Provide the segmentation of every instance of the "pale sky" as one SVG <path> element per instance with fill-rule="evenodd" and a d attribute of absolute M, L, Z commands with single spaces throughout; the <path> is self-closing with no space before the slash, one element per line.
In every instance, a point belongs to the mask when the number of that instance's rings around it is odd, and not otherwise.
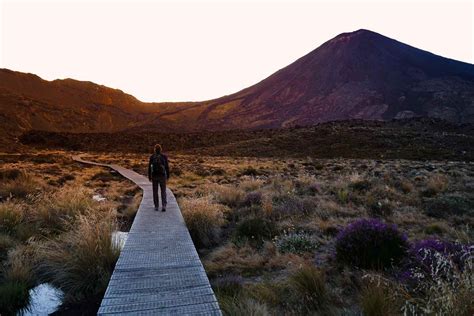
<path fill-rule="evenodd" d="M 304 55 L 338 34 L 365 28 L 446 57 L 474 63 L 473 1 L 434 0 L 392 1 L 308 1 L 290 0 L 204 1 L 200 0 L 138 1 L 83 1 L 1 0 L 0 13 L 0 67 L 18 71 L 34 73 L 47 80 L 67 78 L 86 80 L 120 89 L 144 101 L 193 101 L 211 99 L 238 91 L 259 81 Z"/>

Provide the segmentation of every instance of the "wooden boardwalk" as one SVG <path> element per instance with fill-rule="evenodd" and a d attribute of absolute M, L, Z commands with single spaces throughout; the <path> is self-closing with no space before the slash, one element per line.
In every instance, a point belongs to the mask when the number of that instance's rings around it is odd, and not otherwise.
<path fill-rule="evenodd" d="M 99 315 L 119 314 L 124 315 L 222 315 L 215 296 L 186 226 L 173 193 L 167 188 L 167 212 L 154 211 L 151 184 L 147 178 L 135 172 L 116 165 L 101 164 L 82 160 L 80 156 L 73 156 L 74 161 L 112 168 L 138 185 L 143 191 L 143 198 L 119 258 L 98 312 Z"/>

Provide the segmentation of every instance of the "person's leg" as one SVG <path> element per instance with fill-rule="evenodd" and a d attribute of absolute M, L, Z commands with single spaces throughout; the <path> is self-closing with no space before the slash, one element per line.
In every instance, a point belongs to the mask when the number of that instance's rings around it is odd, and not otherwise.
<path fill-rule="evenodd" d="M 166 188 L 166 177 L 160 177 L 160 184 L 161 196 L 162 206 L 162 210 L 165 210 L 166 208 L 167 203 Z"/>
<path fill-rule="evenodd" d="M 158 190 L 158 186 L 159 182 L 158 179 L 152 178 L 152 186 L 153 196 L 154 206 L 156 210 L 159 206 Z"/>

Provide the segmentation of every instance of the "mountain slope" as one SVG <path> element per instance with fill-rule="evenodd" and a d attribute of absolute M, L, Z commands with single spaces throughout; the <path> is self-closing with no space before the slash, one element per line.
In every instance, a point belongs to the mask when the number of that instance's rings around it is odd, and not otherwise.
<path fill-rule="evenodd" d="M 180 103 L 144 103 L 121 91 L 92 83 L 69 79 L 46 81 L 34 75 L 0 69 L 0 131 L 8 136 L 1 140 L 17 138 L 22 132 L 34 129 L 39 130 L 65 132 L 112 132 L 124 130 L 141 131 L 153 130 L 170 131 L 187 131 L 272 128 L 311 124 L 335 120 L 356 119 L 383 120 L 416 116 L 425 116 L 441 118 L 457 123 L 474 123 L 474 65 L 440 57 L 367 30 L 360 30 L 355 32 L 340 34 L 291 64 L 258 83 L 237 93 L 209 101 Z"/>
<path fill-rule="evenodd" d="M 341 34 L 303 57 L 257 84 L 232 95 L 206 103 L 198 119 L 198 124 L 212 128 L 218 128 L 223 125 L 235 128 L 277 127 L 295 125 L 305 125 L 328 121 L 356 118 L 367 119 L 389 119 L 397 117 L 423 116 L 438 117 L 457 123 L 474 122 L 474 65 L 441 57 L 407 45 L 373 32 L 364 30 Z"/>

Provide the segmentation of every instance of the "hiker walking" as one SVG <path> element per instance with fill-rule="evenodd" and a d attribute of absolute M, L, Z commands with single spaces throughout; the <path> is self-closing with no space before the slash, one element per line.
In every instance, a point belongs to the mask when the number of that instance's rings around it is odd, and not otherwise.
<path fill-rule="evenodd" d="M 156 212 L 159 208 L 158 185 L 160 186 L 162 205 L 162 212 L 166 212 L 166 206 L 167 202 L 166 195 L 166 182 L 169 177 L 169 171 L 168 160 L 167 156 L 162 153 L 162 148 L 160 144 L 156 144 L 154 147 L 154 153 L 150 156 L 149 160 L 148 171 L 148 177 L 150 182 L 152 182 L 153 199 Z"/>

